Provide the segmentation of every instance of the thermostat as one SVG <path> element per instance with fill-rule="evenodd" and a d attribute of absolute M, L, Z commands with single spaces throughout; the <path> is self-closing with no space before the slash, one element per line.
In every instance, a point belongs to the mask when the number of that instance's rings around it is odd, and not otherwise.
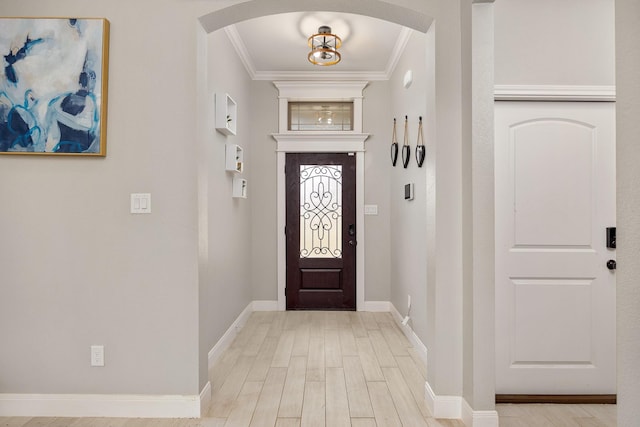
<path fill-rule="evenodd" d="M 407 200 L 413 200 L 414 198 L 414 183 L 409 183 L 404 185 L 404 199 Z"/>

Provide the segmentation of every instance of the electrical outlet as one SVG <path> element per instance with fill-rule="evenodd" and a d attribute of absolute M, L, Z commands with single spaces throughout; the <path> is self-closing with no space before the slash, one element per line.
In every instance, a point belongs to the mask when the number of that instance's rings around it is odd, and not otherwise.
<path fill-rule="evenodd" d="M 91 348 L 91 366 L 94 367 L 102 367 L 105 365 L 104 358 L 104 346 L 102 345 L 92 345 Z"/>
<path fill-rule="evenodd" d="M 411 295 L 408 295 L 408 309 L 412 308 L 411 307 Z"/>

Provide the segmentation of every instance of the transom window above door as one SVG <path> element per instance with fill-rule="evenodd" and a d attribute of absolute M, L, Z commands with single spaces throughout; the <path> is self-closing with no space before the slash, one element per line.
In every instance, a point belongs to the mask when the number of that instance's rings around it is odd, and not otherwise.
<path fill-rule="evenodd" d="M 353 131 L 354 102 L 336 102 L 322 101 L 296 102 L 288 101 L 288 131 Z"/>

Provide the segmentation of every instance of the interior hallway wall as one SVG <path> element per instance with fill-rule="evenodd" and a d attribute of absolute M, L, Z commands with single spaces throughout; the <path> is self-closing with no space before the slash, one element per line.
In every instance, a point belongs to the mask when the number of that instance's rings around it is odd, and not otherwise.
<path fill-rule="evenodd" d="M 421 341 L 426 342 L 427 326 L 427 185 L 427 169 L 433 167 L 433 162 L 427 158 L 422 168 L 418 167 L 415 156 L 418 134 L 419 117 L 423 118 L 423 139 L 431 148 L 434 132 L 431 131 L 434 121 L 432 116 L 427 114 L 427 101 L 435 97 L 427 71 L 427 53 L 426 34 L 413 31 L 406 48 L 389 82 L 391 93 L 391 110 L 387 122 L 391 127 L 393 118 L 396 118 L 397 136 L 399 147 L 398 160 L 394 168 L 389 161 L 384 166 L 390 172 L 391 234 L 391 302 L 403 316 L 407 314 L 409 294 L 412 299 L 411 320 L 410 325 Z M 407 169 L 403 167 L 402 153 L 405 136 L 405 116 L 408 116 L 407 137 L 411 149 Z M 405 200 L 403 187 L 408 184 L 414 184 L 414 200 Z M 402 85 L 407 72 L 412 74 L 413 80 L 410 86 L 406 88 Z"/>
<path fill-rule="evenodd" d="M 364 90 L 363 109 L 363 132 L 371 134 L 365 142 L 365 201 L 365 205 L 376 205 L 378 209 L 378 215 L 364 215 L 365 242 L 365 301 L 390 301 L 390 290 L 392 279 L 390 275 L 391 257 L 391 239 L 392 227 L 390 208 L 389 149 L 391 135 L 390 96 L 390 84 L 386 81 L 371 81 Z M 362 233 L 363 227 L 358 224 L 358 232 Z"/>
<path fill-rule="evenodd" d="M 278 132 L 278 92 L 275 86 L 270 81 L 252 81 L 250 87 L 251 92 L 250 111 L 251 117 L 250 132 L 252 143 L 253 162 L 250 170 L 249 197 L 252 203 L 251 218 L 251 235 L 252 241 L 249 262 L 253 300 L 260 301 L 277 301 L 277 269 L 278 263 L 276 245 L 278 233 L 277 226 L 277 169 L 276 142 L 270 135 Z"/>
<path fill-rule="evenodd" d="M 540 0 L 533 2 L 526 0 L 497 0 L 495 4 L 495 56 L 496 60 L 495 79 L 497 85 L 615 85 L 615 59 L 614 0 Z"/>
<path fill-rule="evenodd" d="M 224 30 L 218 30 L 206 36 L 207 54 L 206 74 L 208 80 L 204 96 L 208 100 L 207 107 L 206 135 L 199 160 L 199 173 L 202 177 L 200 195 L 206 198 L 201 203 L 207 227 L 201 227 L 202 239 L 206 239 L 206 246 L 201 248 L 199 305 L 200 313 L 200 389 L 207 383 L 208 353 L 229 327 L 229 322 L 234 320 L 252 301 L 251 277 L 253 268 L 252 257 L 252 233 L 251 220 L 254 197 L 261 193 L 251 191 L 253 183 L 252 174 L 253 166 L 262 162 L 254 156 L 254 133 L 252 100 L 257 98 L 252 91 L 251 81 Z M 215 130 L 215 97 L 228 95 L 237 103 L 236 126 L 236 135 L 225 135 Z M 225 144 L 241 146 L 243 150 L 244 168 L 241 174 L 225 171 Z M 241 177 L 248 180 L 248 199 L 232 198 L 233 177 Z"/>
<path fill-rule="evenodd" d="M 312 10 L 318 4 L 310 0 L 187 2 L 180 0 L 95 0 L 58 0 L 55 4 L 32 0 L 2 0 L 2 14 L 14 16 L 82 16 L 107 17 L 111 23 L 111 51 L 109 77 L 108 157 L 100 159 L 0 156 L 0 179 L 9 185 L 0 186 L 1 216 L 0 268 L 3 286 L 0 301 L 0 333 L 9 352 L 0 352 L 0 393 L 38 393 L 198 395 L 205 375 L 201 363 L 208 342 L 216 342 L 240 313 L 224 312 L 209 332 L 200 334 L 201 325 L 198 263 L 204 244 L 199 237 L 199 214 L 205 203 L 198 203 L 198 141 L 205 144 L 197 127 L 205 122 L 197 110 L 203 104 L 198 69 L 198 29 L 202 26 L 209 34 L 218 23 L 230 24 L 240 15 L 230 12 L 208 15 L 227 6 L 240 5 L 246 18 L 283 11 Z M 438 197 L 438 229 L 427 227 L 427 237 L 439 251 L 431 254 L 434 268 L 432 285 L 438 296 L 427 303 L 440 308 L 426 334 L 432 353 L 429 375 L 434 390 L 441 395 L 461 395 L 461 363 L 461 201 L 448 195 L 460 192 L 462 126 L 461 105 L 461 34 L 468 30 L 460 27 L 460 3 L 447 0 L 371 0 L 366 3 L 328 0 L 322 4 L 329 10 L 363 13 L 424 27 L 428 15 L 438 22 L 438 37 L 432 39 L 437 61 L 433 65 L 438 92 L 432 113 L 437 123 L 439 139 L 447 143 L 438 145 L 437 189 L 426 189 Z M 129 215 L 129 193 L 152 192 L 153 214 L 145 216 Z M 98 369 L 88 367 L 89 344 L 105 344 L 107 367 Z M 256 158 L 248 152 L 247 169 Z M 206 224 L 213 241 L 213 223 Z M 48 348 L 46 357 L 39 349 Z M 396 6 L 390 14 L 387 6 Z"/>
<path fill-rule="evenodd" d="M 1 13 L 5 16 L 58 16 L 105 17 L 111 22 L 106 158 L 89 158 L 41 156 L 0 156 L 0 282 L 0 393 L 198 395 L 198 276 L 196 164 L 196 137 L 195 24 L 196 14 L 190 4 L 166 0 L 106 1 L 60 0 L 52 3 L 33 0 L 2 0 Z M 130 193 L 151 192 L 151 215 L 130 215 Z M 105 345 L 105 367 L 90 368 L 90 345 Z"/>
<path fill-rule="evenodd" d="M 640 72 L 640 3 L 636 0 L 616 0 L 616 71 L 617 93 L 617 244 L 617 319 L 618 415 L 617 422 L 619 426 L 631 426 L 636 424 L 640 418 L 640 366 L 638 362 L 640 355 L 640 263 L 640 223 L 637 216 L 640 211 L 640 169 L 637 162 L 640 157 L 640 146 L 638 142 L 640 135 Z"/>

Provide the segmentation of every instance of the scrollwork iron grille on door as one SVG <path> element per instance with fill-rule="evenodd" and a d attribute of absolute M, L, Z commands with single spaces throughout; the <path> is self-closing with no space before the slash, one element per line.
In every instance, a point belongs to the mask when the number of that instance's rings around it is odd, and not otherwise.
<path fill-rule="evenodd" d="M 300 165 L 300 258 L 342 258 L 342 165 Z"/>

